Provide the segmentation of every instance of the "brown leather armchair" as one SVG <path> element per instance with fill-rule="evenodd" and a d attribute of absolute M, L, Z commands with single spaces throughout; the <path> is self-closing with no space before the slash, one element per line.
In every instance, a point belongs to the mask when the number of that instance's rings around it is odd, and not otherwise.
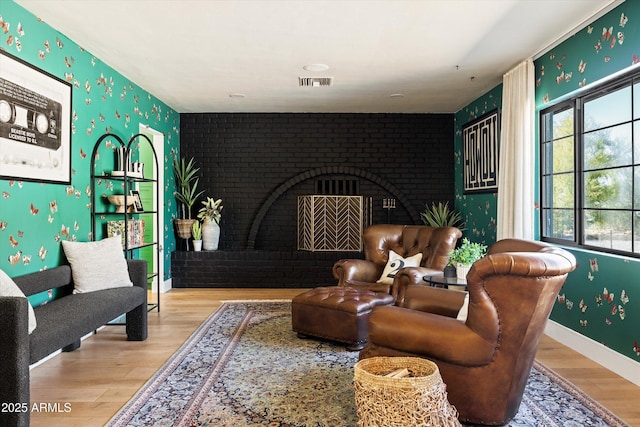
<path fill-rule="evenodd" d="M 448 262 L 450 253 L 461 236 L 461 231 L 454 227 L 439 227 L 409 225 L 375 224 L 366 228 L 363 233 L 364 253 L 366 259 L 341 259 L 334 264 L 333 275 L 338 281 L 338 286 L 344 286 L 369 289 L 373 291 L 390 293 L 392 285 L 377 283 L 389 259 L 389 251 L 392 250 L 404 258 L 410 257 L 419 253 L 423 254 L 420 267 L 414 267 L 414 273 L 423 276 L 431 272 L 442 271 Z"/>
<path fill-rule="evenodd" d="M 514 239 L 504 239 L 492 245 L 486 257 L 474 263 L 467 277 L 469 297 L 468 316 L 465 323 L 455 319 L 466 293 L 424 286 L 407 286 L 403 300 L 397 300 L 395 306 L 374 307 L 369 319 L 368 341 L 359 358 L 378 356 L 416 356 L 430 359 L 437 364 L 447 388 L 449 399 L 459 412 L 460 421 L 475 424 L 504 425 L 517 413 L 540 339 L 557 295 L 568 275 L 576 266 L 576 259 L 567 251 L 544 243 Z"/>

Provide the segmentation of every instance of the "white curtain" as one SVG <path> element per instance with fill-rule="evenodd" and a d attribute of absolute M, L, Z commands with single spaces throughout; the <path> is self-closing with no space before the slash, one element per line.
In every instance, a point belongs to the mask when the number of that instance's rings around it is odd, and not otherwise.
<path fill-rule="evenodd" d="M 528 59 L 503 76 L 503 91 L 501 120 L 497 212 L 497 240 L 512 237 L 526 239 L 533 239 L 534 233 L 534 137 L 535 109 L 534 90 L 534 68 L 532 59 Z"/>

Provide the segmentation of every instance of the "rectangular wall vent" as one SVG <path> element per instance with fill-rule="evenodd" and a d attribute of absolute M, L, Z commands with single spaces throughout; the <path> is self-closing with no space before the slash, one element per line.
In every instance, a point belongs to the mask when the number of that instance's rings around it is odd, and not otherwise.
<path fill-rule="evenodd" d="M 332 77 L 299 77 L 299 87 L 310 87 L 331 86 L 332 84 Z"/>
<path fill-rule="evenodd" d="M 352 196 L 359 195 L 360 192 L 359 187 L 359 182 L 357 179 L 345 178 L 336 178 L 331 177 L 327 178 L 321 178 L 316 181 L 316 194 L 321 195 L 341 195 Z"/>

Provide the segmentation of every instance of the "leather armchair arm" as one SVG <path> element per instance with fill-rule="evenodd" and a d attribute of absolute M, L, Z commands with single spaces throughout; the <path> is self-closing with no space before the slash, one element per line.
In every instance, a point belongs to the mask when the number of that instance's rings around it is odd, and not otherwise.
<path fill-rule="evenodd" d="M 338 286 L 349 286 L 353 285 L 353 282 L 362 282 L 375 283 L 380 277 L 384 268 L 370 261 L 358 259 L 341 259 L 334 264 L 333 269 L 333 275 L 338 281 Z"/>
<path fill-rule="evenodd" d="M 372 312 L 369 319 L 369 332 L 368 341 L 375 346 L 392 348 L 397 351 L 423 355 L 431 360 L 439 360 L 458 365 L 467 366 L 480 366 L 488 364 L 492 360 L 497 343 L 498 336 L 497 332 L 492 340 L 486 340 L 472 330 L 464 323 L 453 318 L 403 308 L 395 306 L 378 306 Z"/>
<path fill-rule="evenodd" d="M 423 286 L 416 285 L 407 288 L 404 301 L 401 306 L 408 309 L 431 313 L 449 317 L 456 318 L 464 302 L 466 292 L 433 287 L 427 285 Z"/>
<path fill-rule="evenodd" d="M 436 273 L 441 273 L 441 271 L 423 267 L 407 267 L 397 272 L 392 286 L 391 293 L 395 300 L 397 306 L 403 306 L 406 295 L 406 289 L 412 285 L 428 285 L 422 280 L 424 275 Z"/>

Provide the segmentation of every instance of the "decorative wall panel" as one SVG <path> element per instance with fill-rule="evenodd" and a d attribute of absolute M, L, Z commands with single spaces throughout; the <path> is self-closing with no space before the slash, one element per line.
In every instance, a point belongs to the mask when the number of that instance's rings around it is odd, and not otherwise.
<path fill-rule="evenodd" d="M 363 214 L 363 196 L 328 196 L 310 195 L 298 197 L 298 249 L 312 251 L 361 251 L 362 246 Z"/>
<path fill-rule="evenodd" d="M 499 141 L 499 118 L 498 109 L 475 120 L 464 127 L 462 131 L 463 151 L 464 192 L 497 192 Z"/>

